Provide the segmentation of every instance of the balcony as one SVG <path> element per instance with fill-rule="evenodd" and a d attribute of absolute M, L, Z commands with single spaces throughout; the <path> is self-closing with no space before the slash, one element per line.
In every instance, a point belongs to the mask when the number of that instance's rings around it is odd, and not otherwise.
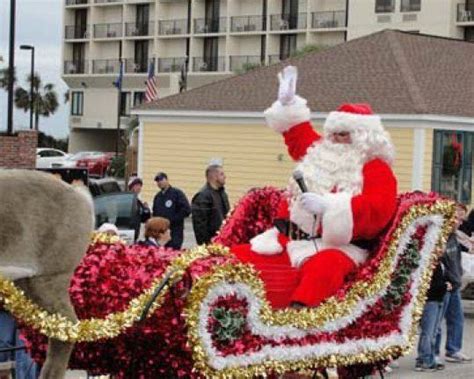
<path fill-rule="evenodd" d="M 72 61 L 64 61 L 64 74 L 66 75 L 83 74 L 87 74 L 88 72 L 88 61 L 84 60 L 74 60 Z"/>
<path fill-rule="evenodd" d="M 280 14 L 271 15 L 270 22 L 272 31 L 291 30 L 306 29 L 307 25 L 306 19 L 307 15 L 306 13 L 299 13 L 298 15 Z"/>
<path fill-rule="evenodd" d="M 92 63 L 92 73 L 95 74 L 118 74 L 120 69 L 120 63 L 118 59 L 102 59 L 100 60 L 94 60 Z"/>
<path fill-rule="evenodd" d="M 263 30 L 264 22 L 264 16 L 254 15 L 256 16 L 237 16 L 231 17 L 231 32 L 254 32 Z"/>
<path fill-rule="evenodd" d="M 68 6 L 83 5 L 87 5 L 89 2 L 89 0 L 66 0 L 65 5 Z"/>
<path fill-rule="evenodd" d="M 344 10 L 340 11 L 312 12 L 312 28 L 317 29 L 321 29 L 340 28 L 346 26 L 346 12 Z"/>
<path fill-rule="evenodd" d="M 188 33 L 187 20 L 188 19 L 178 19 L 176 20 L 161 20 L 159 21 L 159 25 L 158 34 L 161 35 L 181 35 L 186 34 Z"/>
<path fill-rule="evenodd" d="M 153 62 L 153 59 L 143 60 L 132 58 L 129 58 L 125 59 L 125 72 L 128 73 L 147 73 L 151 63 Z"/>
<path fill-rule="evenodd" d="M 202 18 L 194 19 L 194 33 L 198 34 L 211 33 L 222 33 L 226 32 L 227 28 L 227 17 L 221 17 L 216 19 L 208 19 Z"/>
<path fill-rule="evenodd" d="M 474 9 L 469 9 L 469 8 L 466 4 L 462 3 L 458 4 L 457 5 L 457 22 L 470 22 L 474 21 Z"/>
<path fill-rule="evenodd" d="M 158 73 L 180 72 L 186 60 L 186 57 L 173 57 L 171 58 L 159 58 L 158 61 Z"/>
<path fill-rule="evenodd" d="M 122 23 L 112 23 L 108 24 L 100 24 L 94 25 L 94 38 L 118 38 L 122 37 L 123 33 Z"/>
<path fill-rule="evenodd" d="M 225 57 L 209 57 L 205 58 L 197 57 L 193 57 L 193 72 L 221 72 L 225 71 Z"/>
<path fill-rule="evenodd" d="M 69 25 L 65 27 L 65 40 L 82 39 L 87 39 L 90 37 L 88 25 Z"/>
<path fill-rule="evenodd" d="M 142 23 L 130 22 L 125 24 L 125 36 L 130 37 L 140 37 L 153 36 L 154 32 L 154 23 L 152 22 L 146 23 Z"/>
<path fill-rule="evenodd" d="M 261 56 L 260 55 L 256 56 L 230 56 L 230 71 L 237 72 L 245 72 L 257 67 L 261 66 Z"/>
<path fill-rule="evenodd" d="M 123 2 L 123 0 L 94 0 L 94 3 L 97 4 L 107 4 L 114 3 Z"/>

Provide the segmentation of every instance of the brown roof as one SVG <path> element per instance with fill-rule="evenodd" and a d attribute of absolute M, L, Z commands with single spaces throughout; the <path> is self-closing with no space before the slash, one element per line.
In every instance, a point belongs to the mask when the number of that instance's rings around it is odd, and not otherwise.
<path fill-rule="evenodd" d="M 376 113 L 395 114 L 430 114 L 474 117 L 474 73 L 471 66 L 474 61 L 474 44 L 459 40 L 391 30 L 386 30 L 296 58 L 278 64 L 253 70 L 245 74 L 218 81 L 183 93 L 167 97 L 143 106 L 139 110 L 186 110 L 209 111 L 264 111 L 276 98 L 278 83 L 276 75 L 287 64 L 297 65 L 299 72 L 297 92 L 308 100 L 311 110 L 317 112 L 330 112 L 343 102 L 369 102 Z"/>

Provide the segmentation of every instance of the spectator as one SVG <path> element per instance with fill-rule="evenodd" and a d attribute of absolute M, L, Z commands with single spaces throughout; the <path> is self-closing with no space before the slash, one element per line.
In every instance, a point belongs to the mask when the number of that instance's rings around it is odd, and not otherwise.
<path fill-rule="evenodd" d="M 136 241 L 139 237 L 140 232 L 141 224 L 146 222 L 151 216 L 151 211 L 147 203 L 143 202 L 139 199 L 139 195 L 141 192 L 143 186 L 143 182 L 141 178 L 137 177 L 131 177 L 128 183 L 128 187 L 129 191 L 136 193 L 137 197 L 137 202 L 138 218 L 136 222 L 135 229 L 135 235 L 134 240 Z"/>
<path fill-rule="evenodd" d="M 114 224 L 110 223 L 104 223 L 99 227 L 98 232 L 101 233 L 107 234 L 111 236 L 118 236 L 119 234 L 118 228 Z"/>
<path fill-rule="evenodd" d="M 199 192 L 195 194 L 192 200 L 192 217 L 194 233 L 198 244 L 206 244 L 211 242 L 211 240 L 216 234 L 230 209 L 228 198 L 224 188 L 226 177 L 222 166 L 218 165 L 211 165 L 206 170 L 206 183 Z"/>
<path fill-rule="evenodd" d="M 4 362 L 11 359 L 15 361 L 16 368 L 15 369 L 16 378 L 21 379 L 36 379 L 39 375 L 39 366 L 34 362 L 25 349 L 20 349 L 9 353 L 0 353 L 0 362 Z M 14 319 L 10 314 L 5 311 L 0 309 L 0 348 L 5 348 L 20 347 L 24 346 L 24 342 L 20 339 L 18 330 Z"/>
<path fill-rule="evenodd" d="M 451 288 L 451 284 L 446 280 L 445 269 L 443 262 L 439 261 L 433 273 L 429 290 L 428 289 L 427 298 L 420 323 L 421 331 L 418 344 L 418 355 L 416 359 L 415 371 L 432 371 L 444 369 L 445 365 L 436 362 L 435 355 L 435 345 L 437 332 L 441 322 L 443 307 L 443 300 L 445 295 Z"/>
<path fill-rule="evenodd" d="M 183 241 L 184 219 L 189 216 L 191 212 L 189 203 L 183 192 L 179 189 L 171 186 L 165 173 L 159 172 L 155 177 L 155 181 L 160 190 L 155 196 L 153 203 L 153 217 L 164 217 L 170 221 L 171 236 L 171 240 L 166 246 L 177 250 L 181 249 Z"/>
<path fill-rule="evenodd" d="M 462 363 L 470 362 L 472 358 L 462 353 L 462 347 L 464 318 L 461 297 L 461 279 L 463 270 L 461 259 L 462 248 L 456 237 L 456 231 L 464 220 L 466 213 L 466 209 L 464 205 L 458 204 L 456 211 L 456 218 L 455 229 L 448 239 L 445 253 L 442 258 L 442 262 L 446 268 L 446 274 L 447 280 L 453 288 L 445 294 L 443 302 L 443 316 L 446 320 L 446 324 L 447 334 L 446 332 L 445 357 L 447 362 Z M 441 338 L 442 329 L 440 325 L 437 331 L 435 352 L 438 357 L 440 352 Z M 440 358 L 437 358 L 438 363 Z"/>
<path fill-rule="evenodd" d="M 145 227 L 145 237 L 144 241 L 140 241 L 139 244 L 145 246 L 165 247 L 171 239 L 170 223 L 168 219 L 161 217 L 152 217 L 146 222 Z"/>

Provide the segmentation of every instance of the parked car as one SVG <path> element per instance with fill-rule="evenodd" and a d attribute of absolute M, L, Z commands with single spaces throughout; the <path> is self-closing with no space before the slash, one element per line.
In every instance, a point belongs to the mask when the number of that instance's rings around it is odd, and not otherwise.
<path fill-rule="evenodd" d="M 117 192 L 96 196 L 94 200 L 95 218 L 96 224 L 95 226 L 97 230 L 103 223 L 111 223 L 117 226 L 120 238 L 129 244 L 134 243 L 135 226 L 139 217 L 137 203 L 136 199 L 137 195 L 132 192 Z"/>
<path fill-rule="evenodd" d="M 122 190 L 120 185 L 118 181 L 113 178 L 103 178 L 99 179 L 89 178 L 89 189 L 93 197 L 95 197 L 106 194 L 121 192 Z"/>
<path fill-rule="evenodd" d="M 61 167 L 66 159 L 69 157 L 69 154 L 57 149 L 51 148 L 36 148 L 36 168 L 48 168 Z"/>
<path fill-rule="evenodd" d="M 103 154 L 102 152 L 96 151 L 86 151 L 82 152 L 79 152 L 71 155 L 65 159 L 63 163 L 60 167 L 71 168 L 76 168 L 77 166 L 77 162 L 80 160 L 90 156 L 99 156 Z"/>
<path fill-rule="evenodd" d="M 95 177 L 102 177 L 106 174 L 111 162 L 114 153 L 95 151 L 85 151 L 83 152 L 79 152 L 67 158 L 60 167 L 73 168 L 81 168 L 89 170 L 89 175 Z"/>
<path fill-rule="evenodd" d="M 114 153 L 100 153 L 98 154 L 91 154 L 77 160 L 76 163 L 76 167 L 81 168 L 87 168 L 90 176 L 104 177 L 111 163 L 112 158 L 114 155 Z"/>

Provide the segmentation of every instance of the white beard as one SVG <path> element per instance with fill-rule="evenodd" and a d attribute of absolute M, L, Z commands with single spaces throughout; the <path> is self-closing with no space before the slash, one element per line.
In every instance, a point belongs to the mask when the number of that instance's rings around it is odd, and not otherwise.
<path fill-rule="evenodd" d="M 363 182 L 362 169 L 365 162 L 365 154 L 353 144 L 340 144 L 334 143 L 324 138 L 322 142 L 318 142 L 309 148 L 302 161 L 296 166 L 296 170 L 300 170 L 303 174 L 305 182 L 309 192 L 313 192 L 322 195 L 337 192 L 342 192 L 347 193 L 353 196 L 361 193 Z M 318 228 L 314 220 L 314 216 L 303 209 L 299 205 L 298 198 L 301 192 L 295 181 L 291 178 L 289 184 L 289 190 L 291 195 L 290 206 L 290 219 L 301 228 L 305 232 L 311 234 L 315 233 L 314 228 Z"/>

